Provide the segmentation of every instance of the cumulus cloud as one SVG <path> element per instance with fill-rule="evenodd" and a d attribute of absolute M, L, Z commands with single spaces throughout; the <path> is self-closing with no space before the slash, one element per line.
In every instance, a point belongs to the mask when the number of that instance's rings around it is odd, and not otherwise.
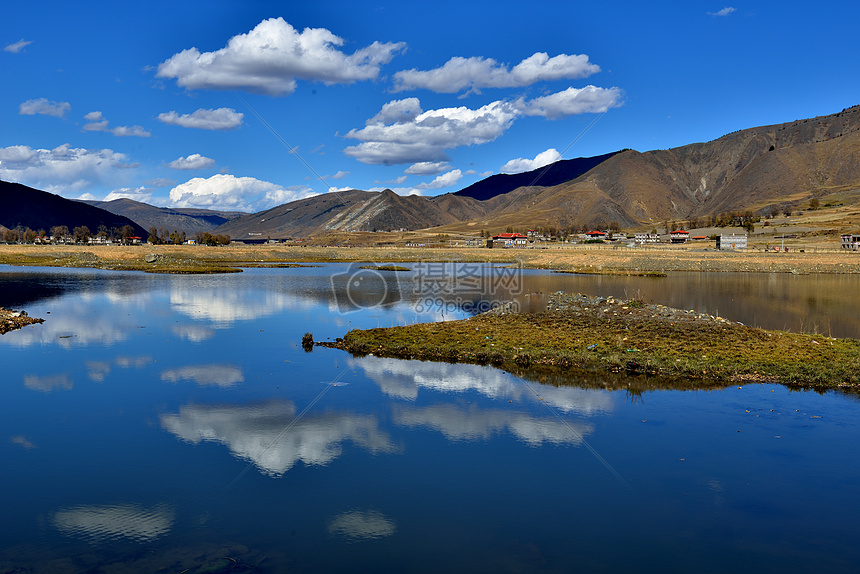
<path fill-rule="evenodd" d="M 114 190 L 105 196 L 104 201 L 111 201 L 125 198 L 134 200 L 139 202 L 148 203 L 152 196 L 152 190 L 145 187 L 131 188 L 124 187 Z"/>
<path fill-rule="evenodd" d="M 439 109 L 422 112 L 416 98 L 405 100 L 391 102 L 362 129 L 349 131 L 345 137 L 360 140 L 360 144 L 345 148 L 344 153 L 366 164 L 392 164 L 449 161 L 445 150 L 462 146 L 486 143 L 497 138 L 505 132 L 520 113 L 512 103 L 496 101 L 475 110 L 464 107 Z M 410 113 L 402 115 L 400 120 L 393 120 L 389 111 L 395 109 L 409 109 Z"/>
<path fill-rule="evenodd" d="M 67 102 L 58 102 L 50 101 L 45 98 L 27 100 L 19 105 L 19 115 L 34 115 L 39 114 L 63 118 L 67 112 L 71 110 L 71 105 Z"/>
<path fill-rule="evenodd" d="M 445 188 L 455 184 L 462 178 L 462 173 L 460 169 L 454 169 L 454 170 L 438 176 L 432 182 L 426 183 L 422 183 L 415 186 L 419 190 L 425 190 Z"/>
<path fill-rule="evenodd" d="M 477 109 L 462 107 L 422 111 L 417 97 L 386 103 L 380 112 L 367 121 L 364 128 L 350 130 L 345 136 L 363 142 L 344 149 L 344 153 L 365 164 L 384 165 L 411 163 L 416 164 L 405 171 L 410 174 L 444 164 L 449 161 L 446 151 L 457 147 L 487 143 L 499 137 L 521 116 L 540 116 L 550 119 L 585 113 L 601 113 L 619 104 L 622 94 L 620 89 L 589 86 L 579 89 L 573 88 L 531 100 L 520 99 L 512 102 L 498 100 Z"/>
<path fill-rule="evenodd" d="M 298 79 L 323 82 L 327 85 L 377 79 L 382 65 L 387 64 L 395 54 L 405 48 L 405 43 L 384 43 L 376 42 L 349 55 L 339 50 L 345 41 L 325 28 L 306 28 L 300 33 L 281 17 L 264 20 L 249 32 L 232 37 L 224 48 L 213 52 L 201 52 L 194 47 L 179 52 L 158 66 L 157 78 L 176 78 L 178 85 L 190 89 L 241 90 L 275 96 L 293 94 Z"/>
<path fill-rule="evenodd" d="M 447 162 L 419 162 L 412 165 L 403 172 L 409 175 L 417 175 L 421 176 L 436 175 L 450 168 L 450 164 Z"/>
<path fill-rule="evenodd" d="M 124 172 L 129 168 L 136 168 L 137 164 L 128 163 L 125 155 L 109 149 L 93 149 L 73 148 L 67 143 L 50 150 L 44 149 L 35 149 L 22 145 L 0 148 L 0 179 L 20 183 L 55 193 L 78 192 L 96 183 L 113 184 L 124 178 Z"/>
<path fill-rule="evenodd" d="M 501 173 L 513 174 L 535 170 L 555 162 L 561 159 L 561 155 L 555 148 L 551 148 L 540 153 L 533 159 L 517 158 L 509 161 L 500 168 Z"/>
<path fill-rule="evenodd" d="M 228 174 L 218 174 L 207 178 L 194 178 L 171 189 L 169 195 L 172 206 L 180 208 L 193 207 L 247 211 L 257 211 L 315 195 L 309 188 L 290 189 L 281 187 L 276 184 L 249 177 L 238 177 Z"/>
<path fill-rule="evenodd" d="M 350 171 L 338 171 L 338 172 L 334 174 L 334 175 L 330 177 L 337 180 L 342 179 L 350 175 Z"/>
<path fill-rule="evenodd" d="M 202 154 L 192 154 L 186 157 L 182 156 L 166 165 L 170 168 L 180 170 L 194 170 L 207 168 L 211 167 L 215 164 L 215 160 L 201 155 Z"/>
<path fill-rule="evenodd" d="M 583 88 L 569 88 L 563 91 L 528 101 L 522 100 L 517 102 L 523 114 L 530 116 L 541 116 L 551 120 L 566 116 L 587 113 L 601 113 L 619 104 L 622 94 L 620 88 L 601 88 L 589 85 Z"/>
<path fill-rule="evenodd" d="M 112 128 L 109 127 L 109 122 L 100 111 L 94 111 L 83 116 L 88 122 L 83 126 L 83 130 L 88 131 L 109 132 L 116 136 L 121 137 L 135 136 L 136 137 L 148 137 L 152 134 L 146 130 L 141 126 L 137 125 L 131 126 L 119 126 Z"/>
<path fill-rule="evenodd" d="M 414 69 L 395 72 L 395 92 L 413 89 L 427 89 L 439 93 L 454 93 L 464 90 L 479 92 L 481 88 L 500 88 L 523 87 L 542 81 L 563 79 L 584 78 L 600 71 L 599 66 L 590 63 L 588 55 L 573 55 L 561 54 L 551 58 L 547 53 L 537 52 L 511 68 L 490 58 L 473 57 L 467 58 L 453 57 L 440 68 L 424 71 Z"/>
<path fill-rule="evenodd" d="M 733 7 L 725 7 L 720 10 L 716 12 L 708 12 L 708 15 L 715 16 L 727 16 L 737 11 L 737 9 Z"/>
<path fill-rule="evenodd" d="M 32 43 L 32 41 L 27 41 L 22 39 L 17 42 L 7 45 L 3 49 L 4 51 L 12 53 L 21 53 L 26 46 Z"/>
<path fill-rule="evenodd" d="M 241 125 L 244 114 L 236 111 L 231 108 L 219 108 L 217 109 L 199 109 L 191 114 L 186 114 L 180 115 L 173 111 L 159 114 L 158 119 L 164 123 L 183 127 L 210 130 L 230 130 L 238 128 Z"/>

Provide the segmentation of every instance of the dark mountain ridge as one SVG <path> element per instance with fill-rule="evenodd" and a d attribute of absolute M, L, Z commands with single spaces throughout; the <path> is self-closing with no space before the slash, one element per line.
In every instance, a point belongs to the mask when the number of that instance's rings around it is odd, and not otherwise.
<path fill-rule="evenodd" d="M 145 229 L 130 219 L 84 203 L 63 198 L 61 196 L 31 188 L 22 184 L 0 181 L 0 224 L 10 229 L 19 226 L 37 231 L 44 230 L 49 233 L 53 226 L 66 226 L 71 231 L 76 227 L 87 226 L 93 235 L 102 224 L 109 229 L 130 225 L 135 231 L 135 235 L 145 238 Z"/>

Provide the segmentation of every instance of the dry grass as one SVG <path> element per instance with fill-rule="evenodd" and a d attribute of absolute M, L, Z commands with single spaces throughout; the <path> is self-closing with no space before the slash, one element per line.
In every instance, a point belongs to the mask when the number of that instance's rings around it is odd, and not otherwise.
<path fill-rule="evenodd" d="M 702 245 L 691 244 L 683 247 L 662 246 L 642 248 L 631 248 L 608 245 L 559 245 L 544 249 L 430 248 L 384 247 L 315 247 L 275 245 L 256 246 L 234 245 L 223 247 L 187 246 L 66 246 L 0 245 L 0 264 L 48 266 L 83 267 L 168 273 L 205 273 L 235 271 L 238 266 L 275 266 L 290 262 L 312 262 L 351 261 L 382 263 L 396 263 L 420 261 L 469 261 L 517 264 L 525 267 L 594 273 L 627 273 L 642 274 L 675 271 L 811 273 L 860 273 L 860 253 L 844 253 L 837 250 L 800 252 L 797 248 L 785 253 L 767 253 L 755 250 L 734 253 L 704 250 Z M 155 253 L 160 256 L 155 263 L 145 263 L 144 256 Z"/>

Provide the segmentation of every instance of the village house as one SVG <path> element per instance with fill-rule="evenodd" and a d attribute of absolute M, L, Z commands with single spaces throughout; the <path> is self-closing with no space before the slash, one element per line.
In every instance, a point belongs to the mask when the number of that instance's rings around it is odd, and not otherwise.
<path fill-rule="evenodd" d="M 682 230 L 675 230 L 670 233 L 670 242 L 673 244 L 681 244 L 686 243 L 689 239 L 689 232 Z"/>
<path fill-rule="evenodd" d="M 721 235 L 717 237 L 716 248 L 719 250 L 723 250 L 746 249 L 748 244 L 748 237 L 746 234 L 742 235 L 738 235 L 732 234 L 731 236 L 727 235 Z"/>
<path fill-rule="evenodd" d="M 528 243 L 528 236 L 518 233 L 501 233 L 492 237 L 492 245 L 488 241 L 488 246 L 495 247 L 525 247 Z"/>
<path fill-rule="evenodd" d="M 842 234 L 840 244 L 840 249 L 855 251 L 860 251 L 860 234 Z"/>
<path fill-rule="evenodd" d="M 636 233 L 634 236 L 634 241 L 639 244 L 654 243 L 659 243 L 660 239 L 659 234 L 655 233 Z"/>
<path fill-rule="evenodd" d="M 596 239 L 603 240 L 607 238 L 608 234 L 605 232 L 594 230 L 579 235 L 582 238 L 588 240 L 592 240 Z"/>

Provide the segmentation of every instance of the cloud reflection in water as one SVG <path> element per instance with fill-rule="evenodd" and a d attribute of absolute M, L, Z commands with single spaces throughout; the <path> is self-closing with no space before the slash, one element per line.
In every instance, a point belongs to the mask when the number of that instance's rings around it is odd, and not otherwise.
<path fill-rule="evenodd" d="M 303 417 L 281 436 L 282 431 L 295 419 L 296 407 L 291 401 L 269 401 L 247 406 L 223 405 L 192 405 L 181 407 L 179 414 L 165 414 L 160 417 L 162 427 L 183 440 L 196 444 L 202 441 L 217 442 L 226 445 L 235 456 L 253 463 L 264 474 L 276 477 L 286 472 L 299 460 L 308 465 L 326 465 L 342 454 L 342 441 L 349 440 L 373 453 L 390 453 L 398 450 L 386 433 L 381 430 L 375 416 L 344 413 L 309 414 Z"/>
<path fill-rule="evenodd" d="M 93 543 L 98 543 L 112 540 L 123 539 L 139 542 L 149 542 L 166 534 L 171 530 L 174 522 L 174 512 L 169 506 L 162 504 L 149 508 L 134 504 L 121 504 L 117 505 L 83 505 L 57 511 L 53 517 L 53 523 L 60 532 L 67 535 L 82 538 Z"/>

